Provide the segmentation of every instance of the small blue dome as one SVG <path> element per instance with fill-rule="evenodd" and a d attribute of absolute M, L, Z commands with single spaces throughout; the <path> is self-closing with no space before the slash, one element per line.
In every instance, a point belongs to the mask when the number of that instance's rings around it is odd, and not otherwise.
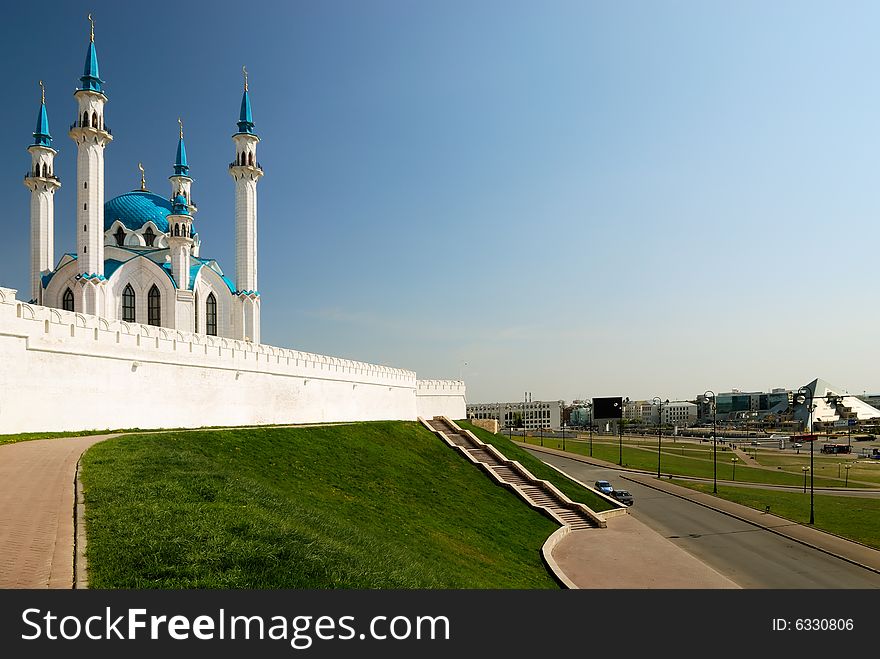
<path fill-rule="evenodd" d="M 112 198 L 104 204 L 104 231 L 108 230 L 117 219 L 129 230 L 140 230 L 148 221 L 152 221 L 160 232 L 167 232 L 169 227 L 167 217 L 173 213 L 172 203 L 167 199 L 147 191 L 134 191 Z"/>

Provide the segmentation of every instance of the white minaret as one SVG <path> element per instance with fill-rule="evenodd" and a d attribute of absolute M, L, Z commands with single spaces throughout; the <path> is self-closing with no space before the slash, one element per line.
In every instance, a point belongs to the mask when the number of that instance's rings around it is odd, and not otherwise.
<path fill-rule="evenodd" d="M 247 73 L 243 66 L 244 78 L 244 87 L 237 133 L 232 136 L 236 151 L 234 162 L 230 164 L 229 171 L 235 182 L 236 280 L 237 295 L 241 305 L 241 324 L 234 323 L 237 334 L 256 343 L 260 341 L 260 300 L 257 281 L 257 205 L 256 186 L 264 172 L 257 161 L 256 147 L 261 139 L 255 134 L 248 91 Z"/>
<path fill-rule="evenodd" d="M 41 103 L 35 131 L 33 135 L 35 141 L 27 148 L 31 155 L 31 168 L 24 180 L 24 184 L 31 192 L 31 209 L 30 216 L 31 238 L 31 299 L 38 304 L 43 304 L 41 276 L 52 269 L 54 265 L 54 194 L 61 185 L 60 180 L 54 175 L 54 158 L 57 152 L 51 147 L 52 139 L 49 133 L 48 121 L 45 103 L 45 91 L 41 80 Z"/>
<path fill-rule="evenodd" d="M 102 92 L 102 81 L 99 77 L 97 57 L 94 42 L 94 24 L 92 23 L 90 37 L 81 88 L 73 93 L 78 103 L 78 116 L 68 134 L 78 146 L 77 163 L 77 190 L 76 235 L 81 306 L 76 309 L 86 313 L 104 315 L 104 148 L 113 138 L 104 123 L 104 106 L 108 99 Z"/>

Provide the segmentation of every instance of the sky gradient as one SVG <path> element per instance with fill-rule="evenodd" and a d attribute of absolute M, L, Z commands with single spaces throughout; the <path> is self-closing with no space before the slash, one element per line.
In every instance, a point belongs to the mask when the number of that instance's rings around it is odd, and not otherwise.
<path fill-rule="evenodd" d="M 878 245 L 880 149 L 879 4 L 868 2 L 647 2 L 385 1 L 317 2 L 44 2 L 5 8 L 2 44 L 7 126 L 1 181 L 8 204 L 1 220 L 0 283 L 29 298 L 29 193 L 22 184 L 43 80 L 61 187 L 56 196 L 56 259 L 73 248 L 75 147 L 67 135 L 88 41 L 88 11 L 95 17 L 95 39 L 114 138 L 106 151 L 106 199 L 139 187 L 141 161 L 152 191 L 168 195 L 180 115 L 184 123 L 202 251 L 234 278 L 233 183 L 227 172 L 242 90 L 241 65 L 246 65 L 264 175 L 258 187 L 260 287 L 264 343 L 413 369 L 423 378 L 465 378 L 470 402 L 518 400 L 529 390 L 535 400 L 609 396 L 691 398 L 702 392 L 797 387 L 819 376 L 853 393 L 878 392 L 878 287 L 871 278 Z"/>

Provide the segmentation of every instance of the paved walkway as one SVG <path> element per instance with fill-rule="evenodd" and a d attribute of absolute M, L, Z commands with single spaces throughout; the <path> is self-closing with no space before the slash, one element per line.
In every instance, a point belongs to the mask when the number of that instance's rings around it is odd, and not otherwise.
<path fill-rule="evenodd" d="M 571 533 L 554 548 L 553 557 L 569 578 L 582 588 L 739 588 L 736 584 L 707 566 L 662 536 L 630 516 L 608 518 L 606 528 Z M 695 491 L 645 473 L 624 469 L 613 463 L 557 450 L 518 443 L 522 447 L 628 473 L 622 477 L 714 509 L 855 564 L 880 572 L 880 551 L 820 530 L 725 500 L 713 495 Z"/>
<path fill-rule="evenodd" d="M 77 462 L 84 451 L 95 443 L 117 435 L 107 435 L 27 441 L 0 446 L 0 588 L 73 588 L 75 474 Z"/>
<path fill-rule="evenodd" d="M 581 589 L 736 589 L 741 587 L 630 515 L 609 518 L 607 528 L 571 532 L 553 549 L 553 557 L 566 576 Z"/>

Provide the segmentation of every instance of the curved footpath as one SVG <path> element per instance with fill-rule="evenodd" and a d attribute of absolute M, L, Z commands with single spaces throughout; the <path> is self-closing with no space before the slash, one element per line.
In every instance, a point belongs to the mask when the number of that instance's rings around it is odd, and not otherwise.
<path fill-rule="evenodd" d="M 608 520 L 608 528 L 602 531 L 602 542 L 589 544 L 586 538 L 579 539 L 577 533 L 571 533 L 554 549 L 554 557 L 569 577 L 581 588 L 719 588 L 739 586 L 725 586 L 704 570 L 709 570 L 722 580 L 731 582 L 654 531 L 628 515 Z M 865 568 L 880 573 L 880 551 L 826 532 L 708 494 L 689 489 L 636 470 L 623 468 L 616 464 L 544 447 L 538 447 L 517 442 L 522 447 L 537 452 L 560 456 L 597 466 L 618 470 L 624 478 L 710 508 Z M 683 553 L 704 569 L 699 569 L 675 552 Z M 655 567 L 664 565 L 659 576 Z M 606 573 L 611 570 L 618 574 L 612 577 Z M 665 543 L 670 544 L 675 551 L 671 553 Z M 661 559 L 656 552 L 664 552 L 665 557 Z M 691 574 L 683 573 L 690 569 L 697 570 Z M 587 572 L 585 561 L 591 562 Z"/>
<path fill-rule="evenodd" d="M 58 588 L 69 589 L 75 586 L 74 561 L 76 523 L 75 502 L 76 472 L 79 459 L 85 450 L 96 443 L 115 436 L 115 433 L 80 437 L 26 441 L 0 446 L 0 588 Z"/>

